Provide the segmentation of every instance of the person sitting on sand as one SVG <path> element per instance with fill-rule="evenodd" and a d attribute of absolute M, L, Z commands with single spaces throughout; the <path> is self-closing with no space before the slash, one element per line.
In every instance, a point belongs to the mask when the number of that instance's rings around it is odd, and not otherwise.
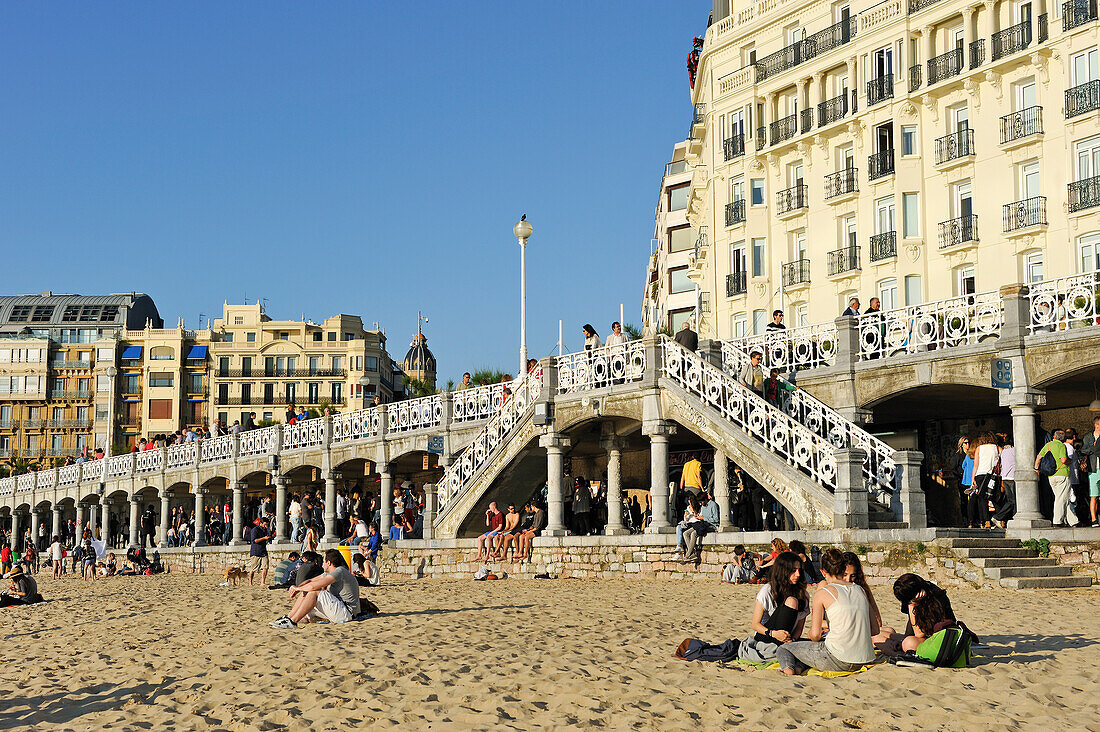
<path fill-rule="evenodd" d="M 294 605 L 288 614 L 271 623 L 271 628 L 288 629 L 297 627 L 298 623 L 324 620 L 336 623 L 348 622 L 360 612 L 359 586 L 355 578 L 349 570 L 341 553 L 335 549 L 330 549 L 325 552 L 322 564 L 325 574 L 289 588 L 290 597 L 295 599 Z"/>
<path fill-rule="evenodd" d="M 782 645 L 801 639 L 805 621 L 810 613 L 810 600 L 803 570 L 803 563 L 796 553 L 787 551 L 777 557 L 769 574 L 769 582 L 757 594 L 752 621 L 753 634 L 739 644 L 738 659 L 754 662 L 773 661 Z"/>
<path fill-rule="evenodd" d="M 762 562 L 762 568 L 767 569 L 772 565 L 781 552 L 788 551 L 789 547 L 783 539 L 776 537 L 771 542 L 772 551 Z"/>
<path fill-rule="evenodd" d="M 495 501 L 489 503 L 485 518 L 486 526 L 490 529 L 478 537 L 477 542 L 477 554 L 473 561 L 482 561 L 482 554 L 484 553 L 486 562 L 489 559 L 495 537 L 500 533 L 504 523 L 504 516 L 499 510 Z"/>
<path fill-rule="evenodd" d="M 501 531 L 494 539 L 494 549 L 491 556 L 495 559 L 500 560 L 506 559 L 507 551 L 507 546 L 513 542 L 515 536 L 519 530 L 520 517 L 514 504 L 508 504 L 505 516 L 504 525 Z"/>
<path fill-rule="evenodd" d="M 0 607 L 33 604 L 44 601 L 39 593 L 36 581 L 28 574 L 24 572 L 21 566 L 16 566 L 4 576 L 12 580 L 7 590 L 0 594 Z"/>
<path fill-rule="evenodd" d="M 687 550 L 684 534 L 689 527 L 696 523 L 704 520 L 700 508 L 698 500 L 694 493 L 688 493 L 687 502 L 681 521 L 677 524 L 675 532 L 676 536 L 676 551 L 673 557 L 673 561 L 684 561 Z"/>
<path fill-rule="evenodd" d="M 506 559 L 511 549 L 513 562 L 518 558 L 521 538 L 524 533 L 529 530 L 534 520 L 534 516 L 532 512 L 528 510 L 529 506 L 524 506 L 517 525 L 512 531 L 504 536 L 501 544 L 500 559 L 502 560 Z M 515 506 L 509 506 L 510 510 Z"/>
<path fill-rule="evenodd" d="M 517 543 L 518 553 L 515 557 L 516 560 L 526 560 L 531 558 L 533 539 L 541 534 L 547 524 L 547 516 L 545 510 L 533 501 L 527 504 L 527 509 L 531 517 L 530 525 L 518 536 Z"/>
<path fill-rule="evenodd" d="M 923 594 L 909 605 L 909 611 L 913 633 L 902 640 L 902 652 L 918 652 L 919 647 L 940 630 L 957 626 L 957 621 L 952 617 L 948 618 L 948 610 L 940 596 L 935 594 Z"/>
<path fill-rule="evenodd" d="M 274 584 L 270 585 L 268 589 L 287 589 L 294 584 L 295 573 L 302 560 L 299 551 L 291 551 L 286 559 L 282 560 L 275 568 L 273 574 L 273 580 Z"/>
<path fill-rule="evenodd" d="M 789 550 L 797 554 L 802 562 L 803 574 L 806 581 L 807 585 L 817 585 L 825 580 L 810 558 L 803 542 L 799 540 L 792 540 L 789 545 Z"/>
<path fill-rule="evenodd" d="M 814 596 L 811 611 L 811 625 L 808 641 L 796 641 L 782 645 L 777 651 L 777 659 L 783 672 L 789 675 L 800 674 L 810 667 L 821 671 L 852 672 L 875 660 L 875 649 L 871 638 L 880 631 L 871 611 L 869 601 L 863 588 L 844 579 L 848 564 L 842 552 L 832 547 L 823 552 L 821 569 L 827 581 Z M 828 616 L 829 634 L 822 641 L 824 621 Z"/>
<path fill-rule="evenodd" d="M 844 579 L 848 582 L 860 586 L 867 596 L 871 614 L 880 629 L 873 639 L 873 643 L 880 644 L 889 639 L 894 632 L 892 628 L 883 626 L 881 613 L 862 568 L 858 555 L 849 551 L 843 553 L 847 564 Z"/>
<path fill-rule="evenodd" d="M 955 623 L 957 620 L 946 592 L 935 584 L 913 573 L 906 573 L 896 579 L 893 586 L 893 593 L 900 602 L 902 612 L 908 617 L 904 636 L 894 636 L 895 640 L 900 640 L 902 649 L 907 650 L 920 645 L 928 636 L 920 632 L 919 624 L 914 619 L 914 603 L 925 596 L 933 596 L 937 598 L 945 619 Z"/>
<path fill-rule="evenodd" d="M 104 576 L 113 576 L 117 573 L 118 567 L 117 560 L 113 552 L 108 552 L 105 564 L 105 572 Z"/>
<path fill-rule="evenodd" d="M 734 547 L 734 562 L 724 565 L 722 574 L 721 582 L 734 584 L 755 583 L 762 574 L 762 558 L 754 552 L 747 551 L 744 545 L 739 544 Z"/>

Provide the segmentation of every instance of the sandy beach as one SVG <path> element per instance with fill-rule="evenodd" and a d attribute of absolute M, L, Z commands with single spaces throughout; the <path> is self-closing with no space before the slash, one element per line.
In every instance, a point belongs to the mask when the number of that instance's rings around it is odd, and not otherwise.
<path fill-rule="evenodd" d="M 847 678 L 786 677 L 777 671 L 678 661 L 672 654 L 680 639 L 691 636 L 717 641 L 746 635 L 756 587 L 720 585 L 717 581 L 590 580 L 392 581 L 364 593 L 385 612 L 371 621 L 276 631 L 266 625 L 286 609 L 285 594 L 256 587 L 218 588 L 219 576 L 170 575 L 81 582 L 38 575 L 48 605 L 3 610 L 2 659 L 7 690 L 0 711 L 1 729 L 88 730 L 92 729 L 315 730 L 364 728 L 453 729 L 602 727 L 616 729 L 692 729 L 737 726 L 747 729 L 1100 729 L 1100 612 L 1100 592 L 950 591 L 957 612 L 988 644 L 972 668 L 960 671 L 907 669 L 884 665 Z M 900 610 L 885 586 L 875 591 L 887 623 L 902 624 Z"/>

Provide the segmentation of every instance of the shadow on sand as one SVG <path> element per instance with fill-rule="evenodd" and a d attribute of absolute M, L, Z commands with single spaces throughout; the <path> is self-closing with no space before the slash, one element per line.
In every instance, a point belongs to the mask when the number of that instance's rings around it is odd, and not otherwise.
<path fill-rule="evenodd" d="M 1053 659 L 1058 653 L 1066 650 L 1097 645 L 1100 640 L 1080 635 L 1046 635 L 1011 634 L 1007 635 L 983 635 L 981 639 L 985 646 L 973 649 L 973 657 L 971 665 L 975 667 L 1004 662 L 1031 663 L 1036 661 Z"/>
<path fill-rule="evenodd" d="M 150 703 L 155 697 L 171 692 L 170 686 L 174 679 L 165 679 L 162 684 L 139 683 L 129 686 L 120 686 L 105 682 L 84 687 L 41 696 L 21 698 L 15 695 L 9 695 L 0 716 L 0 729 L 10 729 L 17 726 L 54 725 L 70 723 L 85 715 L 119 708 L 133 697 L 138 697 L 145 703 Z"/>

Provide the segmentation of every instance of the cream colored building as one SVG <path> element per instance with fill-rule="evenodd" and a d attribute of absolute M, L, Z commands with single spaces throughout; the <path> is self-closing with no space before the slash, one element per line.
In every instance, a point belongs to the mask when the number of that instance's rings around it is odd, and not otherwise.
<path fill-rule="evenodd" d="M 761 332 L 776 307 L 786 310 L 788 326 L 828 321 L 840 314 L 849 295 L 859 294 L 863 307 L 876 295 L 888 309 L 1095 269 L 1100 263 L 1100 80 L 1097 68 L 1098 24 L 1095 0 L 1051 2 L 928 0 L 821 2 L 770 0 L 732 4 L 715 0 L 694 90 L 695 117 L 686 158 L 691 171 L 686 219 L 708 233 L 691 275 L 702 287 L 700 336 L 727 338 Z"/>

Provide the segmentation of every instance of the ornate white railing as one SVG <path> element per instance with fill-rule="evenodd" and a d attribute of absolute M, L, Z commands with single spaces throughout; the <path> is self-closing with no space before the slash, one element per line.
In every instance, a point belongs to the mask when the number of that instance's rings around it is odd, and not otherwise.
<path fill-rule="evenodd" d="M 275 444 L 277 431 L 282 428 L 276 425 L 268 427 L 247 431 L 239 433 L 239 443 L 238 456 L 246 457 L 269 453 Z"/>
<path fill-rule="evenodd" d="M 206 438 L 200 442 L 200 462 L 211 462 L 232 459 L 232 435 L 224 435 L 213 438 Z"/>
<path fill-rule="evenodd" d="M 15 484 L 16 482 L 14 477 L 8 477 L 10 478 L 0 479 L 0 496 L 13 495 L 15 491 Z"/>
<path fill-rule="evenodd" d="M 859 359 L 864 360 L 890 357 L 895 355 L 944 349 L 977 343 L 987 338 L 999 336 L 1003 320 L 1003 305 L 998 291 L 992 291 L 937 301 L 876 313 L 865 313 L 859 316 Z"/>
<path fill-rule="evenodd" d="M 81 482 L 90 481 L 102 481 L 104 477 L 105 459 L 87 461 L 81 465 Z"/>
<path fill-rule="evenodd" d="M 837 333 L 835 323 L 821 323 L 782 330 L 767 331 L 761 334 L 722 341 L 723 351 L 723 361 L 727 370 L 740 369 L 752 352 L 759 352 L 763 355 L 762 366 L 765 370 L 776 368 L 783 372 L 799 369 L 806 369 L 835 364 Z M 743 352 L 745 360 L 740 360 L 735 352 Z"/>
<path fill-rule="evenodd" d="M 29 473 L 17 477 L 17 492 L 28 492 L 34 490 L 36 483 L 36 478 L 34 473 Z"/>
<path fill-rule="evenodd" d="M 1100 325 L 1100 270 L 1076 275 L 1039 282 L 1030 285 L 1029 302 L 1030 319 L 1029 333 L 1045 332 Z"/>
<path fill-rule="evenodd" d="M 174 469 L 194 465 L 197 452 L 197 442 L 191 442 L 173 446 L 167 448 L 166 455 L 167 469 Z"/>
<path fill-rule="evenodd" d="M 438 491 L 439 517 L 443 516 L 447 508 L 466 490 L 490 459 L 506 444 L 509 437 L 532 410 L 543 389 L 543 374 L 539 368 L 511 383 L 512 395 L 465 449 L 454 457 L 452 464 L 445 469 Z"/>
<path fill-rule="evenodd" d="M 387 405 L 387 432 L 401 433 L 436 427 L 442 424 L 443 418 L 443 400 L 442 395 L 437 394 L 416 399 L 402 401 Z"/>
<path fill-rule="evenodd" d="M 135 472 L 140 473 L 152 472 L 161 470 L 163 463 L 163 457 L 162 450 L 158 449 L 140 451 L 135 454 L 136 459 Z"/>
<path fill-rule="evenodd" d="M 36 472 L 36 488 L 40 489 L 53 488 L 53 472 L 49 470 Z"/>
<path fill-rule="evenodd" d="M 662 338 L 663 361 L 662 375 L 676 383 L 762 444 L 789 464 L 804 471 L 820 484 L 831 490 L 835 488 L 836 482 L 835 446 L 749 390 L 728 374 L 704 361 L 699 355 L 688 351 L 670 339 Z"/>
<path fill-rule="evenodd" d="M 119 477 L 131 474 L 133 469 L 134 462 L 133 453 L 113 456 L 107 459 L 107 475 L 110 477 Z"/>
<path fill-rule="evenodd" d="M 564 394 L 605 387 L 640 380 L 644 375 L 646 364 L 646 356 L 644 343 L 638 339 L 626 343 L 563 355 L 556 359 L 558 378 L 558 393 Z"/>
<path fill-rule="evenodd" d="M 504 384 L 490 384 L 482 386 L 454 392 L 452 398 L 452 423 L 461 423 L 488 419 L 498 411 L 503 400 Z"/>
<path fill-rule="evenodd" d="M 366 408 L 348 413 L 337 414 L 332 417 L 332 442 L 336 443 L 378 436 L 380 430 L 381 412 L 377 407 Z"/>
<path fill-rule="evenodd" d="M 67 486 L 74 485 L 79 482 L 80 476 L 80 464 L 73 464 L 59 468 L 58 473 L 58 486 Z"/>
<path fill-rule="evenodd" d="M 325 429 L 325 419 L 317 418 L 299 422 L 293 425 L 283 425 L 282 430 L 282 449 L 285 450 L 320 446 L 324 439 Z"/>

